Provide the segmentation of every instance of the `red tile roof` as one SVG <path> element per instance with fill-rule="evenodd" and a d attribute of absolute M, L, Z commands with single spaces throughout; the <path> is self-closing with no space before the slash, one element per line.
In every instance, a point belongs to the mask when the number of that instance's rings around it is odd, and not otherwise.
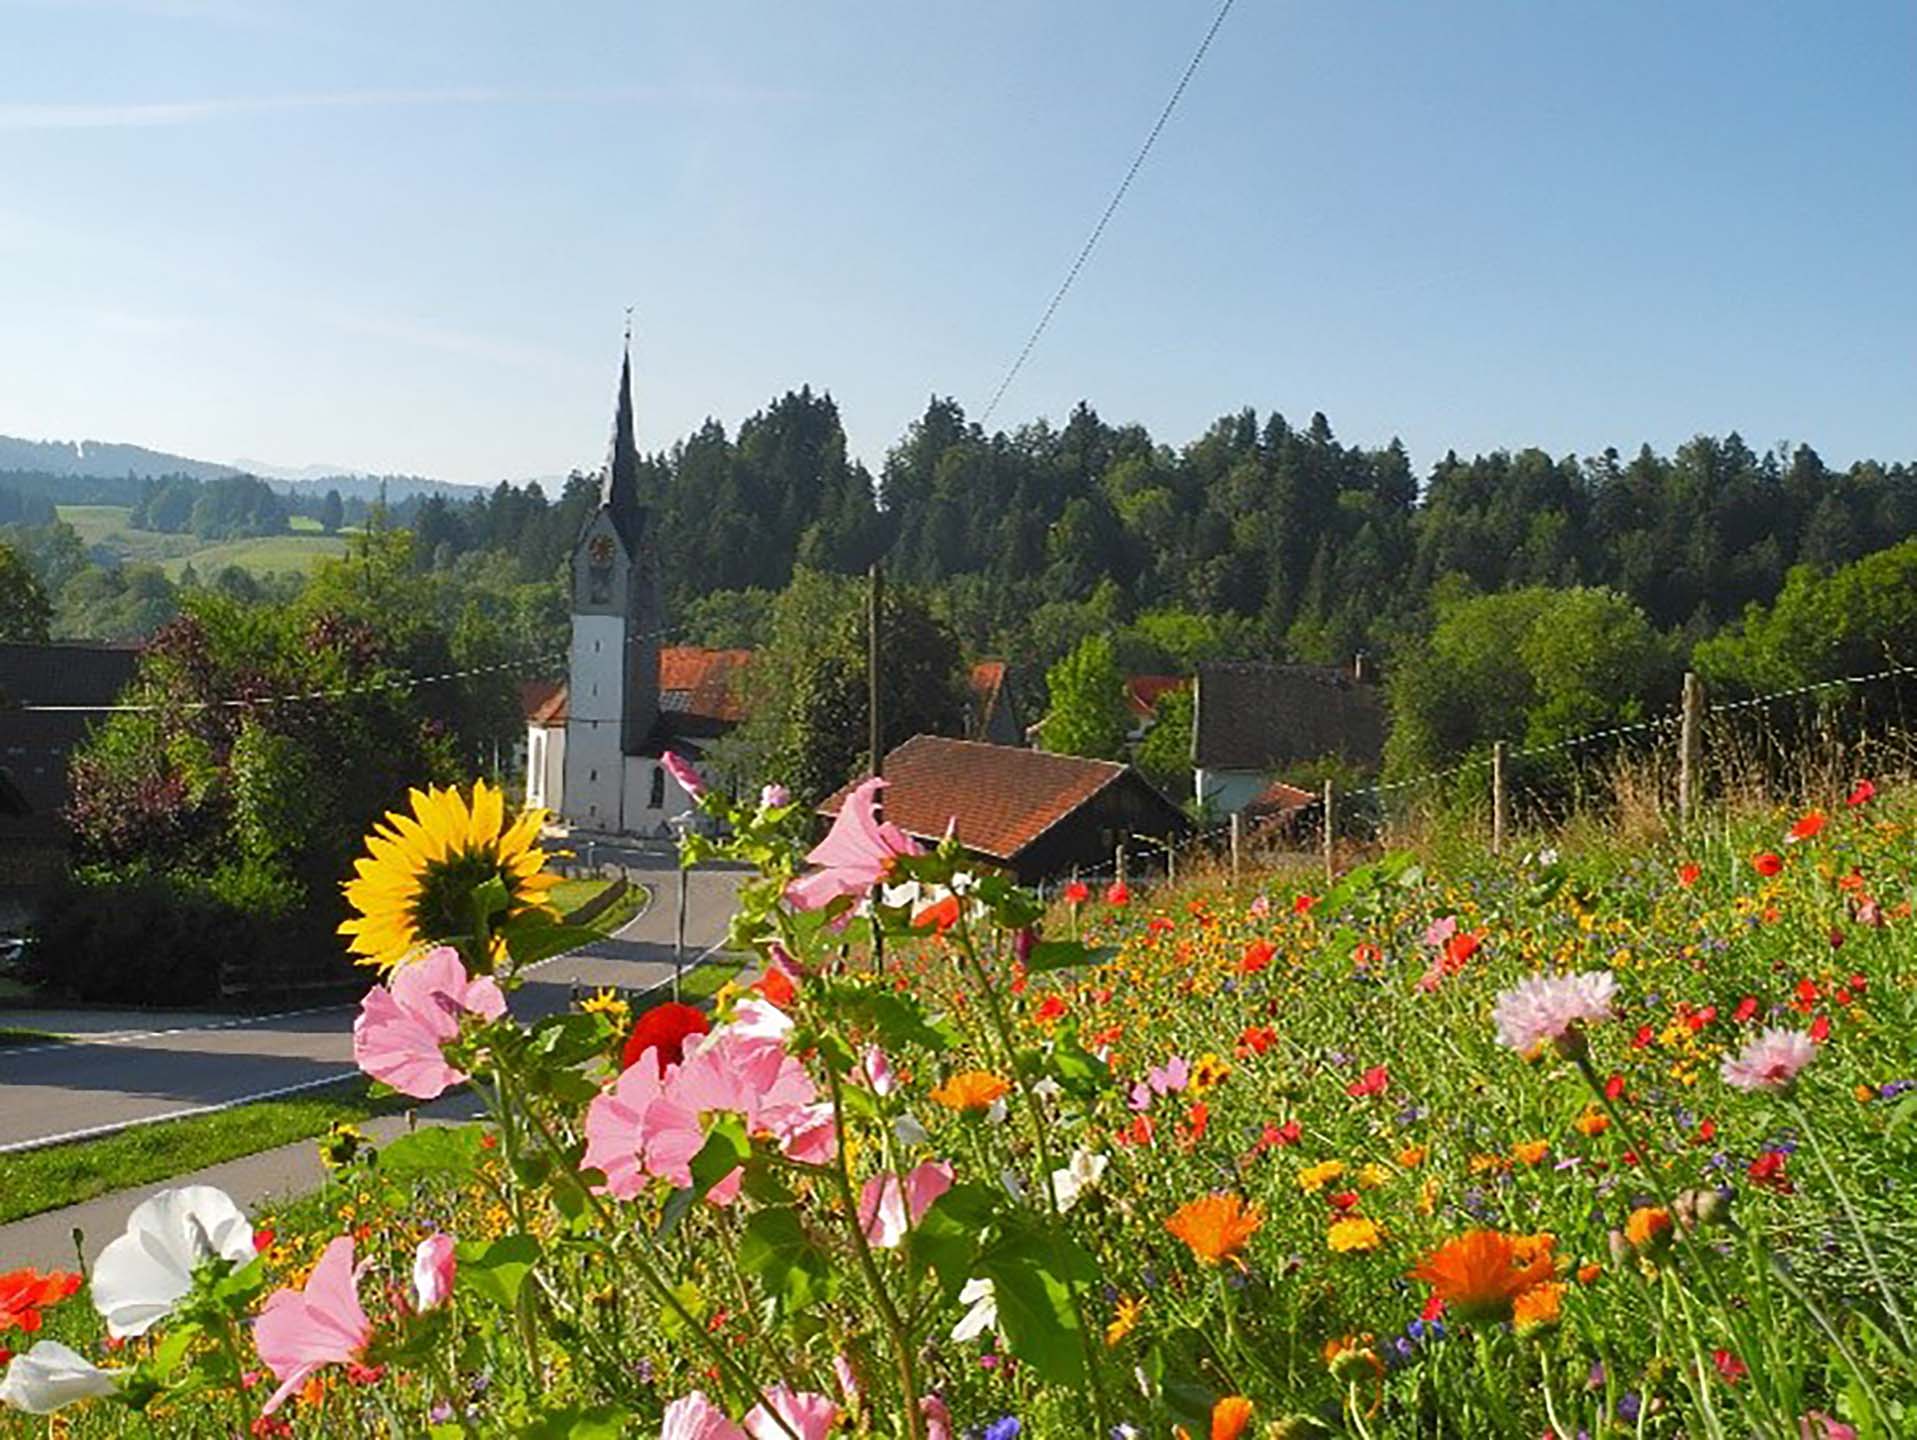
<path fill-rule="evenodd" d="M 1186 688 L 1191 684 L 1190 677 L 1174 675 L 1133 675 L 1125 678 L 1125 702 L 1135 716 L 1144 720 L 1155 716 L 1158 701 L 1166 692 Z"/>
<path fill-rule="evenodd" d="M 1282 781 L 1273 780 L 1246 807 L 1248 813 L 1261 814 L 1283 813 L 1304 808 L 1319 801 L 1321 797 L 1312 792 Z"/>
<path fill-rule="evenodd" d="M 883 770 L 888 783 L 883 798 L 885 818 L 916 837 L 936 841 L 954 821 L 958 840 L 973 852 L 1008 861 L 1126 772 L 1126 765 L 1027 749 L 922 735 L 909 740 L 886 755 Z M 827 800 L 819 810 L 834 817 L 856 781 Z"/>
<path fill-rule="evenodd" d="M 659 683 L 661 712 L 735 725 L 745 717 L 740 684 L 753 652 L 745 649 L 716 650 L 697 647 L 663 647 L 659 653 Z M 564 684 L 530 682 L 520 688 L 527 724 L 543 727 L 563 726 L 568 720 L 567 689 Z"/>
<path fill-rule="evenodd" d="M 566 701 L 567 687 L 563 682 L 536 680 L 521 683 L 520 690 L 522 711 L 530 725 L 545 727 L 565 724 L 567 713 Z"/>

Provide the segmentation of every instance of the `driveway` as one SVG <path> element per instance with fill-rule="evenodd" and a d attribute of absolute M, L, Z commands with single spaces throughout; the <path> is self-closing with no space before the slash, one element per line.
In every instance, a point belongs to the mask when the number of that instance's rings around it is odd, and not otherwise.
<path fill-rule="evenodd" d="M 216 1019 L 194 1016 L 179 1024 L 157 1015 L 151 1028 L 44 1045 L 0 1049 L 0 1153 L 317 1088 L 352 1074 L 351 1029 L 357 1004 L 335 1004 L 268 1015 Z M 631 878 L 652 890 L 649 908 L 620 931 L 579 951 L 535 965 L 509 1002 L 514 1015 L 527 1020 L 564 1009 L 577 989 L 642 989 L 671 980 L 678 878 L 671 855 L 659 847 L 633 847 L 616 852 L 601 845 L 598 860 L 621 860 Z M 713 868 L 689 875 L 685 951 L 688 963 L 723 940 L 740 872 Z"/>

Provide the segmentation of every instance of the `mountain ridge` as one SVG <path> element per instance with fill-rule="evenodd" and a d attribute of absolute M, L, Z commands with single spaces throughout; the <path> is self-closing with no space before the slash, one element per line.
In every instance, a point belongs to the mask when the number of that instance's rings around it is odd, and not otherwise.
<path fill-rule="evenodd" d="M 376 499 L 384 485 L 389 500 L 396 501 L 418 493 L 465 497 L 483 488 L 420 476 L 329 469 L 321 466 L 283 467 L 252 460 L 232 464 L 196 459 L 129 443 L 94 440 L 34 440 L 0 434 L 0 470 L 86 480 L 145 479 L 181 475 L 204 481 L 248 474 L 263 480 L 284 493 L 298 495 L 338 489 L 343 498 Z"/>

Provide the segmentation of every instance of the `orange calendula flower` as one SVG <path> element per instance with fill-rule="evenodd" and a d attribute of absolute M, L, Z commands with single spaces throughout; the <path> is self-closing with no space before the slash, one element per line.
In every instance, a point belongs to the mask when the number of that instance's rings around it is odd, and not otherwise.
<path fill-rule="evenodd" d="M 1428 1155 L 1428 1148 L 1422 1145 L 1414 1145 L 1404 1146 L 1396 1155 L 1396 1164 L 1405 1169 L 1415 1169 L 1423 1164 Z"/>
<path fill-rule="evenodd" d="M 1105 1343 L 1110 1347 L 1115 1347 L 1130 1335 L 1136 1327 L 1143 1308 L 1143 1300 L 1121 1296 L 1116 1303 L 1114 1315 L 1105 1332 Z"/>
<path fill-rule="evenodd" d="M 1327 1241 L 1329 1248 L 1336 1253 L 1367 1253 L 1377 1249 L 1383 1240 L 1383 1233 L 1376 1223 L 1364 1217 L 1346 1217 L 1333 1222 L 1329 1229 Z"/>
<path fill-rule="evenodd" d="M 1602 1274 L 1602 1266 L 1594 1262 L 1588 1262 L 1578 1267 L 1577 1278 L 1580 1284 L 1589 1285 L 1595 1282 Z"/>
<path fill-rule="evenodd" d="M 931 1099 L 952 1110 L 960 1112 L 983 1111 L 1009 1092 L 1010 1084 L 997 1075 L 984 1071 L 965 1071 L 953 1075 L 931 1092 Z"/>
<path fill-rule="evenodd" d="M 1625 1236 L 1633 1248 L 1641 1253 L 1650 1253 L 1661 1249 L 1670 1242 L 1674 1226 L 1673 1218 L 1667 1209 L 1654 1206 L 1641 1206 L 1632 1211 L 1625 1225 Z"/>
<path fill-rule="evenodd" d="M 1515 1160 L 1528 1166 L 1538 1165 L 1547 1157 L 1550 1147 L 1548 1141 L 1539 1139 L 1516 1143 L 1513 1147 L 1512 1155 Z"/>
<path fill-rule="evenodd" d="M 1609 1128 L 1610 1122 L 1607 1116 L 1600 1111 L 1594 1109 L 1585 1111 L 1574 1123 L 1576 1129 L 1585 1136 L 1592 1137 L 1602 1134 Z"/>
<path fill-rule="evenodd" d="M 1210 1434 L 1211 1440 L 1239 1440 L 1249 1425 L 1253 1411 L 1252 1402 L 1244 1396 L 1233 1396 L 1222 1397 L 1214 1405 L 1211 1416 Z"/>
<path fill-rule="evenodd" d="M 1522 1292 L 1513 1303 L 1512 1321 L 1519 1336 L 1528 1336 L 1555 1326 L 1561 1318 L 1563 1296 L 1566 1286 L 1559 1281 L 1547 1281 Z"/>
<path fill-rule="evenodd" d="M 1482 1322 L 1509 1319 L 1514 1300 L 1526 1290 L 1553 1277 L 1554 1269 L 1547 1237 L 1519 1237 L 1480 1228 L 1450 1240 L 1420 1262 L 1410 1275 L 1431 1285 L 1434 1295 L 1463 1320 Z"/>
<path fill-rule="evenodd" d="M 1236 1254 L 1263 1225 L 1264 1212 L 1255 1205 L 1247 1206 L 1236 1193 L 1214 1193 L 1186 1203 L 1166 1221 L 1167 1230 L 1186 1243 L 1196 1258 L 1205 1264 L 1216 1264 Z"/>

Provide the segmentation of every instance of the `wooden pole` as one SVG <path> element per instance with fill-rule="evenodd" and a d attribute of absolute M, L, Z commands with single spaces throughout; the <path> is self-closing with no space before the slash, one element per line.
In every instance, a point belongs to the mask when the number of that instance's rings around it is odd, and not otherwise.
<path fill-rule="evenodd" d="M 1493 791 L 1492 838 L 1492 853 L 1502 856 L 1507 824 L 1506 742 L 1498 739 L 1494 744 L 1492 754 L 1492 787 Z"/>
<path fill-rule="evenodd" d="M 1680 824 L 1688 827 L 1700 796 L 1702 728 L 1704 712 L 1704 696 L 1702 683 L 1694 672 L 1687 671 L 1684 678 L 1680 718 L 1680 738 L 1678 805 Z"/>
<path fill-rule="evenodd" d="M 1335 880 L 1336 867 L 1335 854 L 1336 822 L 1334 787 L 1332 780 L 1328 779 L 1324 782 L 1323 797 L 1323 819 L 1324 823 L 1323 850 L 1325 877 L 1328 884 Z"/>
<path fill-rule="evenodd" d="M 1124 885 L 1126 880 L 1126 847 L 1122 840 L 1117 843 L 1115 850 L 1115 879 L 1117 884 Z"/>
<path fill-rule="evenodd" d="M 1239 884 L 1241 876 L 1242 848 L 1242 817 L 1240 812 L 1233 812 L 1229 818 L 1230 852 L 1231 874 L 1234 887 Z"/>
<path fill-rule="evenodd" d="M 870 564 L 868 595 L 868 678 L 869 762 L 871 775 L 876 778 L 882 775 L 883 753 L 883 736 L 880 694 L 881 624 L 883 591 L 882 564 L 875 560 Z M 871 951 L 872 967 L 875 973 L 883 970 L 884 950 L 880 925 L 875 911 L 871 927 Z M 883 820 L 883 790 L 876 795 L 875 818 Z"/>

